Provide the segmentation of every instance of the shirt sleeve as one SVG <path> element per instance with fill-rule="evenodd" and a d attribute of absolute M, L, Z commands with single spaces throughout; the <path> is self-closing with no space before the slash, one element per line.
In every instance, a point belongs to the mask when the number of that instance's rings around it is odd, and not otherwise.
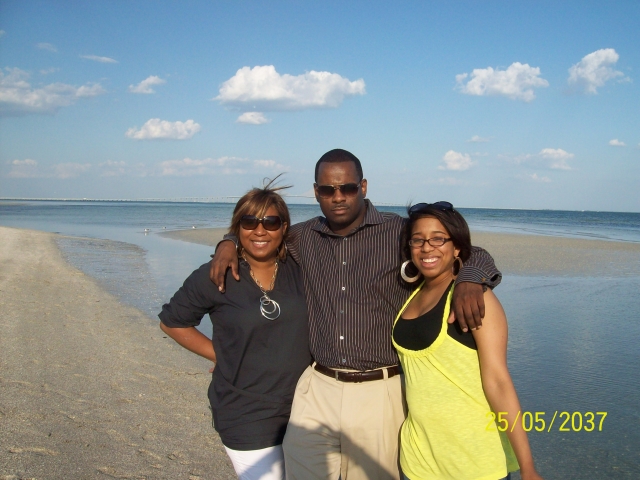
<path fill-rule="evenodd" d="M 302 232 L 307 222 L 302 222 L 291 226 L 287 238 L 286 243 L 288 251 L 291 256 L 298 265 L 300 265 L 300 253 L 299 249 Z"/>
<path fill-rule="evenodd" d="M 498 270 L 492 257 L 487 251 L 479 247 L 472 247 L 471 255 L 460 271 L 456 280 L 456 284 L 463 282 L 481 283 L 484 287 L 495 288 L 501 282 L 502 276 L 501 272 Z"/>
<path fill-rule="evenodd" d="M 162 310 L 158 316 L 163 324 L 171 328 L 185 328 L 199 325 L 204 315 L 211 312 L 215 306 L 215 301 L 216 287 L 209 279 L 209 272 L 210 264 L 206 263 L 193 272 L 185 281 L 183 285 L 174 295 L 168 303 L 163 305 Z"/>

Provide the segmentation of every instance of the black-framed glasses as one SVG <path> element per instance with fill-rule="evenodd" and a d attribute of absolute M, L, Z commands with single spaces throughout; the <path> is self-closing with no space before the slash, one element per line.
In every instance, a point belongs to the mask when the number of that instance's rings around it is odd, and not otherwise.
<path fill-rule="evenodd" d="M 356 196 L 361 186 L 361 182 L 357 183 L 349 183 L 338 185 L 322 185 L 314 184 L 314 185 L 319 196 L 323 198 L 332 198 L 336 190 L 340 191 L 342 195 L 349 197 Z"/>
<path fill-rule="evenodd" d="M 453 205 L 449 202 L 443 201 L 439 201 L 434 203 L 419 203 L 414 205 L 410 207 L 408 212 L 410 216 L 416 214 L 425 212 L 434 209 L 442 211 L 451 211 L 455 212 Z"/>
<path fill-rule="evenodd" d="M 451 238 L 439 237 L 434 237 L 429 239 L 417 238 L 413 238 L 408 241 L 409 246 L 413 248 L 422 248 L 426 242 L 433 247 L 440 247 L 449 241 L 451 241 Z"/>
<path fill-rule="evenodd" d="M 282 219 L 278 216 L 266 216 L 262 218 L 258 218 L 254 215 L 243 215 L 240 220 L 240 225 L 243 229 L 248 230 L 255 230 L 261 222 L 265 230 L 271 231 L 275 231 L 279 229 L 282 225 Z"/>

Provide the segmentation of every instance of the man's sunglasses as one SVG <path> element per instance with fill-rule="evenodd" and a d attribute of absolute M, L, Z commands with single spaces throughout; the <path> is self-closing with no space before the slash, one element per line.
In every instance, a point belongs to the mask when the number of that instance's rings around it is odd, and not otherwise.
<path fill-rule="evenodd" d="M 323 198 L 332 198 L 336 190 L 339 190 L 341 194 L 348 197 L 352 197 L 356 195 L 359 191 L 361 185 L 361 181 L 360 183 L 350 183 L 338 185 L 322 185 L 314 184 L 318 195 Z"/>
<path fill-rule="evenodd" d="M 440 201 L 431 204 L 427 203 L 419 203 L 414 205 L 410 207 L 408 212 L 410 216 L 416 214 L 428 212 L 430 210 L 450 211 L 455 212 L 453 205 L 449 202 L 444 201 Z"/>
<path fill-rule="evenodd" d="M 282 225 L 282 219 L 278 216 L 266 216 L 262 218 L 258 218 L 254 215 L 243 215 L 240 220 L 240 225 L 243 229 L 248 230 L 255 230 L 261 222 L 265 230 L 271 231 L 275 231 L 279 229 Z"/>

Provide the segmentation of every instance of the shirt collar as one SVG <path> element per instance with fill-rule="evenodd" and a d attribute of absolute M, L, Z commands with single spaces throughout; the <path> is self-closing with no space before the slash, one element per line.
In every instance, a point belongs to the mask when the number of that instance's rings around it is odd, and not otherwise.
<path fill-rule="evenodd" d="M 368 225 L 375 225 L 384 223 L 384 219 L 382 215 L 371 203 L 368 199 L 365 199 L 365 205 L 366 211 L 364 219 L 361 225 L 360 225 L 346 235 L 347 236 L 352 234 Z M 341 236 L 334 233 L 329 227 L 328 222 L 325 217 L 321 216 L 320 215 L 318 224 L 312 227 L 313 230 L 333 236 Z"/>

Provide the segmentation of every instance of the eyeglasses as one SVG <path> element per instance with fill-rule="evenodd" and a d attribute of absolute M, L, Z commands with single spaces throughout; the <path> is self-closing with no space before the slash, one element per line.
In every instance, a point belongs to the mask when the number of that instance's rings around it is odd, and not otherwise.
<path fill-rule="evenodd" d="M 240 225 L 243 229 L 250 230 L 255 230 L 261 222 L 265 230 L 271 231 L 275 231 L 279 229 L 282 225 L 282 219 L 278 216 L 266 216 L 262 218 L 258 218 L 253 215 L 243 215 L 240 220 Z"/>
<path fill-rule="evenodd" d="M 432 238 L 428 239 L 417 238 L 413 238 L 408 241 L 409 246 L 413 248 L 422 248 L 426 242 L 433 247 L 440 247 L 449 241 L 451 241 L 451 238 L 437 237 Z"/>
<path fill-rule="evenodd" d="M 352 197 L 357 195 L 361 185 L 361 181 L 360 183 L 350 183 L 338 185 L 322 185 L 314 184 L 318 195 L 323 198 L 330 198 L 334 196 L 336 190 L 339 190 L 341 194 L 348 197 Z"/>
<path fill-rule="evenodd" d="M 456 212 L 453 206 L 450 202 L 442 201 L 430 204 L 428 203 L 419 203 L 414 205 L 409 208 L 409 216 L 420 213 L 423 213 L 429 210 L 433 210 L 434 209 L 442 211 L 449 211 Z"/>

